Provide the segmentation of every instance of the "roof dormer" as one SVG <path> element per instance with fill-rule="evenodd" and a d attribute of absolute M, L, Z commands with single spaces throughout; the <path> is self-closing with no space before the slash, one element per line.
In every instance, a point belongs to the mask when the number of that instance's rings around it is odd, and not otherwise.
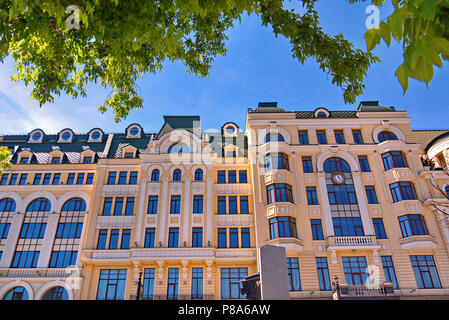
<path fill-rule="evenodd" d="M 90 130 L 88 134 L 88 138 L 87 142 L 89 143 L 102 142 L 102 140 L 104 133 L 101 129 L 97 128 L 93 128 L 95 129 Z"/>
<path fill-rule="evenodd" d="M 72 130 L 68 128 L 67 128 L 65 129 L 64 129 L 58 133 L 58 143 L 72 143 L 73 138 L 74 134 Z"/>
<path fill-rule="evenodd" d="M 141 138 L 143 134 L 143 130 L 141 126 L 138 124 L 132 124 L 126 128 L 126 138 Z"/>
<path fill-rule="evenodd" d="M 44 133 L 42 129 L 35 129 L 29 133 L 28 143 L 42 143 L 43 141 Z"/>
<path fill-rule="evenodd" d="M 330 112 L 325 108 L 317 108 L 314 112 L 315 119 L 316 118 L 328 118 L 330 114 Z"/>

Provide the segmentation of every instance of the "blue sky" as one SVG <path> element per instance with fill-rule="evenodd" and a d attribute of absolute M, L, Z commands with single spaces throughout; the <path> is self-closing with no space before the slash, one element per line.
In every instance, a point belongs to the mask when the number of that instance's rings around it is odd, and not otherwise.
<path fill-rule="evenodd" d="M 55 103 L 47 104 L 40 109 L 38 103 L 28 98 L 31 90 L 21 82 L 11 82 L 10 77 L 13 73 L 13 61 L 9 59 L 0 66 L 0 134 L 16 133 L 27 133 L 40 126 L 46 133 L 56 133 L 67 126 L 77 133 L 84 133 L 95 127 L 100 127 L 106 132 L 123 132 L 130 123 L 136 122 L 141 124 L 146 132 L 157 132 L 163 124 L 163 115 L 200 115 L 203 129 L 219 129 L 226 121 L 232 121 L 244 128 L 247 108 L 255 108 L 260 101 L 277 101 L 278 105 L 288 110 L 313 110 L 318 107 L 325 107 L 331 110 L 354 110 L 362 100 L 379 100 L 381 105 L 394 106 L 398 109 L 407 111 L 414 129 L 426 129 L 449 128 L 449 66 L 447 62 L 442 69 L 436 68 L 434 78 L 428 87 L 423 83 L 411 79 L 409 90 L 405 94 L 393 73 L 402 62 L 401 46 L 394 42 L 389 49 L 384 43 L 373 51 L 383 61 L 369 68 L 365 93 L 357 99 L 357 104 L 345 105 L 340 88 L 334 87 L 311 58 L 303 65 L 292 58 L 290 45 L 287 39 L 280 37 L 276 38 L 270 28 L 262 27 L 258 16 L 246 16 L 228 32 L 227 56 L 216 58 L 208 78 L 200 78 L 185 72 L 186 68 L 179 62 L 166 62 L 162 71 L 155 75 L 147 74 L 137 82 L 144 100 L 144 108 L 133 112 L 119 124 L 115 123 L 111 112 L 100 114 L 96 108 L 102 104 L 109 92 L 94 85 L 89 86 L 88 97 L 74 100 L 65 95 L 56 98 Z M 366 49 L 363 36 L 366 31 L 365 21 L 368 16 L 365 12 L 368 2 L 350 6 L 346 1 L 320 0 L 317 7 L 324 31 L 334 34 L 343 33 L 356 47 Z M 391 6 L 381 7 L 381 20 L 391 14 Z M 298 1 L 293 1 L 288 5 L 298 7 Z"/>

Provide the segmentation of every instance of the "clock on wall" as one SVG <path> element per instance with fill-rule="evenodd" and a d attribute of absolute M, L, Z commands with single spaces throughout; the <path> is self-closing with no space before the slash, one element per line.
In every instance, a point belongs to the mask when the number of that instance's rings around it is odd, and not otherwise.
<path fill-rule="evenodd" d="M 344 174 L 339 172 L 336 172 L 332 174 L 331 179 L 332 182 L 337 185 L 341 185 L 345 184 L 345 179 L 346 179 Z"/>

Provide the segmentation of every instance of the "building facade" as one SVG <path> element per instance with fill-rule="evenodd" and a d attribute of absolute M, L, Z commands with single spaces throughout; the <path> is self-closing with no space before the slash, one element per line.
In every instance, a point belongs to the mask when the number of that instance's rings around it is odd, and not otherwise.
<path fill-rule="evenodd" d="M 140 299 L 245 299 L 239 290 L 241 279 L 259 272 L 258 248 L 268 244 L 286 248 L 290 299 L 333 299 L 337 281 L 347 296 L 360 291 L 363 296 L 392 294 L 400 298 L 449 298 L 449 230 L 448 209 L 449 177 L 445 172 L 449 159 L 448 147 L 449 131 L 412 131 L 406 112 L 380 106 L 377 102 L 362 102 L 356 111 L 329 111 L 324 108 L 308 111 L 290 112 L 278 107 L 276 103 L 260 103 L 256 109 L 248 109 L 245 130 L 230 121 L 215 132 L 203 132 L 198 116 L 165 116 L 163 125 L 157 133 L 146 133 L 139 124 L 130 124 L 123 133 L 106 134 L 99 127 L 78 135 L 68 128 L 49 136 L 39 128 L 25 135 L 7 135 L 0 137 L 0 144 L 11 149 L 13 166 L 0 176 L 0 299 L 71 299 L 75 300 Z"/>

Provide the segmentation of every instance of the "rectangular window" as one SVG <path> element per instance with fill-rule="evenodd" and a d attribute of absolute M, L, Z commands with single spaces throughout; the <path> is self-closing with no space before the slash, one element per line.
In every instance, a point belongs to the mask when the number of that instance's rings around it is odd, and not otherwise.
<path fill-rule="evenodd" d="M 179 269 L 177 268 L 169 268 L 168 270 L 167 291 L 167 299 L 170 300 L 174 300 L 178 298 L 178 287 Z"/>
<path fill-rule="evenodd" d="M 95 173 L 88 173 L 87 176 L 86 181 L 86 185 L 90 185 L 93 184 L 94 174 Z"/>
<path fill-rule="evenodd" d="M 53 157 L 51 161 L 52 164 L 60 164 L 61 162 L 61 157 Z"/>
<path fill-rule="evenodd" d="M 40 252 L 38 251 L 16 251 L 14 255 L 13 260 L 11 266 L 11 268 L 36 268 L 39 257 Z"/>
<path fill-rule="evenodd" d="M 410 258 L 417 285 L 419 289 L 425 289 L 442 288 L 436 267 L 433 256 L 429 255 L 419 255 L 415 256 L 410 256 Z"/>
<path fill-rule="evenodd" d="M 93 162 L 93 160 L 92 156 L 84 156 L 83 161 L 83 163 L 87 163 L 88 164 Z"/>
<path fill-rule="evenodd" d="M 110 233 L 109 246 L 108 248 L 111 249 L 116 249 L 118 248 L 118 244 L 119 234 L 120 230 L 118 229 L 112 229 Z"/>
<path fill-rule="evenodd" d="M 68 176 L 66 184 L 69 185 L 73 185 L 75 177 L 75 173 L 69 173 Z"/>
<path fill-rule="evenodd" d="M 6 239 L 8 237 L 10 226 L 12 224 L 8 223 L 0 223 L 0 239 Z"/>
<path fill-rule="evenodd" d="M 120 248 L 123 249 L 129 249 L 130 247 L 131 229 L 123 229 L 122 231 L 122 235 Z"/>
<path fill-rule="evenodd" d="M 243 214 L 248 214 L 249 212 L 249 207 L 248 196 L 240 196 L 240 213 Z"/>
<path fill-rule="evenodd" d="M 179 228 L 169 228 L 169 232 L 168 247 L 171 248 L 178 248 L 179 246 Z"/>
<path fill-rule="evenodd" d="M 241 286 L 241 280 L 248 276 L 248 268 L 221 268 L 221 299 L 244 299 L 245 295 L 241 294 L 240 290 Z"/>
<path fill-rule="evenodd" d="M 155 236 L 156 232 L 155 228 L 147 228 L 145 231 L 145 238 L 144 247 L 147 248 L 154 248 L 155 246 Z"/>
<path fill-rule="evenodd" d="M 18 176 L 18 174 L 13 174 L 12 173 L 11 178 L 9 182 L 9 185 L 16 185 Z"/>
<path fill-rule="evenodd" d="M 157 214 L 158 206 L 158 196 L 149 196 L 148 201 L 148 205 L 147 214 Z"/>
<path fill-rule="evenodd" d="M 152 300 L 154 297 L 155 274 L 155 268 L 145 268 L 144 271 L 143 283 L 142 292 L 142 298 L 145 300 Z"/>
<path fill-rule="evenodd" d="M 230 244 L 230 248 L 237 248 L 239 247 L 239 243 L 238 228 L 230 228 L 229 231 Z"/>
<path fill-rule="evenodd" d="M 42 174 L 38 173 L 39 174 L 35 174 L 35 179 L 34 177 L 33 185 L 39 185 L 41 180 Z"/>
<path fill-rule="evenodd" d="M 124 198 L 122 197 L 117 197 L 115 200 L 114 212 L 114 216 L 118 216 L 122 215 L 123 209 Z"/>
<path fill-rule="evenodd" d="M 382 218 L 374 218 L 372 219 L 375 232 L 377 240 L 378 239 L 387 239 L 387 238 Z"/>
<path fill-rule="evenodd" d="M 193 200 L 193 213 L 198 214 L 204 213 L 203 212 L 203 195 L 194 195 Z"/>
<path fill-rule="evenodd" d="M 7 183 L 8 178 L 9 174 L 2 174 L 1 180 L 0 181 L 0 185 L 6 185 Z"/>
<path fill-rule="evenodd" d="M 133 215 L 134 211 L 134 207 L 135 199 L 134 197 L 127 197 L 126 199 L 125 214 L 126 216 L 130 216 Z"/>
<path fill-rule="evenodd" d="M 29 157 L 22 157 L 20 161 L 20 164 L 29 164 Z"/>
<path fill-rule="evenodd" d="M 236 214 L 238 213 L 237 206 L 237 196 L 230 196 L 229 199 L 229 214 Z"/>
<path fill-rule="evenodd" d="M 247 183 L 247 171 L 245 170 L 239 170 L 239 183 Z"/>
<path fill-rule="evenodd" d="M 225 184 L 226 182 L 226 171 L 222 170 L 224 171 L 217 171 L 217 183 L 220 184 Z"/>
<path fill-rule="evenodd" d="M 49 185 L 50 183 L 51 178 L 51 174 L 50 173 L 46 173 L 44 176 L 43 183 L 41 184 L 45 185 Z"/>
<path fill-rule="evenodd" d="M 98 240 L 97 245 L 97 249 L 105 249 L 106 247 L 106 243 L 108 231 L 107 229 L 100 229 L 99 232 Z"/>
<path fill-rule="evenodd" d="M 77 177 L 77 179 L 76 184 L 78 185 L 82 185 L 84 181 L 84 173 L 79 173 Z"/>
<path fill-rule="evenodd" d="M 289 283 L 289 291 L 301 291 L 300 275 L 298 258 L 287 258 L 287 267 Z"/>
<path fill-rule="evenodd" d="M 82 229 L 83 225 L 83 223 L 76 223 L 69 222 L 65 223 L 59 223 L 57 229 L 56 234 L 56 238 L 59 239 L 79 239 L 81 236 Z"/>
<path fill-rule="evenodd" d="M 127 269 L 104 269 L 100 271 L 100 275 L 96 300 L 124 300 L 124 297 L 126 285 L 126 279 Z"/>
<path fill-rule="evenodd" d="M 316 187 L 306 187 L 307 198 L 308 200 L 308 205 L 318 205 L 318 199 L 317 194 Z"/>
<path fill-rule="evenodd" d="M 67 268 L 68 266 L 72 266 L 76 264 L 77 255 L 77 251 L 52 251 L 49 266 L 49 268 Z"/>
<path fill-rule="evenodd" d="M 227 243 L 226 228 L 218 228 L 217 232 L 218 242 L 218 248 L 225 248 L 227 247 Z"/>
<path fill-rule="evenodd" d="M 130 172 L 129 184 L 131 185 L 135 185 L 137 184 L 138 176 L 138 172 L 132 171 L 134 172 Z"/>
<path fill-rule="evenodd" d="M 110 216 L 111 214 L 112 204 L 113 198 L 109 197 L 107 197 L 106 199 L 105 197 L 104 203 L 102 215 L 105 216 Z"/>
<path fill-rule="evenodd" d="M 317 130 L 316 132 L 318 144 L 327 144 L 327 140 L 326 131 L 324 130 Z"/>
<path fill-rule="evenodd" d="M 362 135 L 360 130 L 352 130 L 353 137 L 355 145 L 356 144 L 361 144 L 365 143 L 363 141 Z"/>
<path fill-rule="evenodd" d="M 219 196 L 218 198 L 217 196 L 218 206 L 218 214 L 226 214 L 226 197 L 224 196 Z"/>
<path fill-rule="evenodd" d="M 337 144 L 343 144 L 347 143 L 345 141 L 344 133 L 343 130 L 334 130 L 335 139 Z"/>
<path fill-rule="evenodd" d="M 313 240 L 324 240 L 322 225 L 321 219 L 311 219 L 311 225 Z"/>
<path fill-rule="evenodd" d="M 372 171 L 370 169 L 369 162 L 367 156 L 358 156 L 359 163 L 361 171 L 362 172 L 368 172 Z"/>
<path fill-rule="evenodd" d="M 170 214 L 178 214 L 180 213 L 181 201 L 181 196 L 176 195 L 178 196 L 171 196 L 170 207 Z"/>
<path fill-rule="evenodd" d="M 352 256 L 350 257 L 342 257 L 343 267 L 345 278 L 346 284 L 351 285 L 365 285 L 369 284 L 369 276 L 367 272 L 367 265 L 366 258 L 362 256 Z"/>
<path fill-rule="evenodd" d="M 118 183 L 119 185 L 123 185 L 126 184 L 127 180 L 127 172 L 120 172 L 119 174 L 119 178 Z"/>
<path fill-rule="evenodd" d="M 52 185 L 59 185 L 60 181 L 60 173 L 55 173 L 53 176 Z"/>
<path fill-rule="evenodd" d="M 250 238 L 250 228 L 241 228 L 241 247 L 244 248 L 249 248 L 251 247 Z"/>
<path fill-rule="evenodd" d="M 203 297 L 203 268 L 192 268 L 192 279 L 191 294 L 191 298 L 194 299 L 202 299 Z"/>
<path fill-rule="evenodd" d="M 233 184 L 233 183 L 237 183 L 237 181 L 236 170 L 229 170 L 228 173 L 228 183 Z"/>
<path fill-rule="evenodd" d="M 303 172 L 306 173 L 313 173 L 312 157 L 302 157 Z"/>
<path fill-rule="evenodd" d="M 203 228 L 199 227 L 194 227 L 196 228 L 192 228 L 192 247 L 196 248 L 204 246 L 203 245 Z"/>
<path fill-rule="evenodd" d="M 404 200 L 415 200 L 417 197 L 416 191 L 413 184 L 409 182 L 397 182 L 390 185 L 390 190 L 392 195 L 393 201 L 394 202 L 398 202 Z"/>
<path fill-rule="evenodd" d="M 393 288 L 395 289 L 399 289 L 398 285 L 394 267 L 393 263 L 392 258 L 391 256 L 381 256 L 382 264 L 385 276 L 386 283 L 387 282 L 393 283 Z"/>
<path fill-rule="evenodd" d="M 114 185 L 116 181 L 116 172 L 109 172 L 108 177 L 107 184 L 110 185 Z"/>
<path fill-rule="evenodd" d="M 20 234 L 20 239 L 43 239 L 45 234 L 46 227 L 47 223 L 23 223 Z"/>
<path fill-rule="evenodd" d="M 378 199 L 376 194 L 375 187 L 373 186 L 365 186 L 366 195 L 367 195 L 368 204 L 378 204 Z"/>
<path fill-rule="evenodd" d="M 308 145 L 309 143 L 308 134 L 307 130 L 300 130 L 299 132 L 298 130 L 299 144 L 304 145 Z"/>
<path fill-rule="evenodd" d="M 19 185 L 25 185 L 26 183 L 27 178 L 27 174 L 21 174 L 20 178 Z"/>
<path fill-rule="evenodd" d="M 332 290 L 331 286 L 329 273 L 327 259 L 326 257 L 317 257 L 316 260 L 317 269 L 319 281 L 320 289 L 320 291 L 330 291 Z"/>

